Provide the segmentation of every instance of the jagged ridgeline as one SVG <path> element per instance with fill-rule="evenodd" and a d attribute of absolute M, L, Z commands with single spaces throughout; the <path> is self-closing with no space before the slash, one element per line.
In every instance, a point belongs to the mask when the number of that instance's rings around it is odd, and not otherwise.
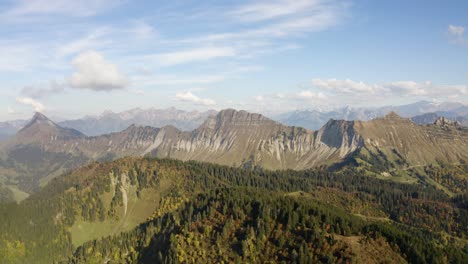
<path fill-rule="evenodd" d="M 385 117 L 366 122 L 356 121 L 331 120 L 318 131 L 313 131 L 302 128 L 286 126 L 258 114 L 228 109 L 208 118 L 201 126 L 191 132 L 181 131 L 171 126 L 159 128 L 131 126 L 123 131 L 95 137 L 88 137 L 73 129 L 62 128 L 39 113 L 15 136 L 0 144 L 0 181 L 28 193 L 36 191 L 51 179 L 68 170 L 96 160 L 110 160 L 127 156 L 150 156 L 163 158 L 168 157 L 183 160 L 195 160 L 237 167 L 260 167 L 268 169 L 294 169 L 299 170 L 327 166 L 338 168 L 349 165 L 361 167 L 363 173 L 384 179 L 409 183 L 417 183 L 423 180 L 445 190 L 449 195 L 453 192 L 433 180 L 429 180 L 423 167 L 432 165 L 437 166 L 465 164 L 468 159 L 468 129 L 445 122 L 437 122 L 433 125 L 421 126 L 391 113 Z"/>
<path fill-rule="evenodd" d="M 112 162 L 94 163 L 55 178 L 41 190 L 20 203 L 0 205 L 0 263 L 182 263 L 186 262 L 207 263 L 244 263 L 261 262 L 314 263 L 318 262 L 339 263 L 357 262 L 364 263 L 447 263 L 467 263 L 468 213 L 466 192 L 452 197 L 430 185 L 408 185 L 364 176 L 355 169 L 346 169 L 336 173 L 321 169 L 301 171 L 280 171 L 248 170 L 192 161 L 186 162 L 166 159 L 136 158 L 124 158 Z"/>

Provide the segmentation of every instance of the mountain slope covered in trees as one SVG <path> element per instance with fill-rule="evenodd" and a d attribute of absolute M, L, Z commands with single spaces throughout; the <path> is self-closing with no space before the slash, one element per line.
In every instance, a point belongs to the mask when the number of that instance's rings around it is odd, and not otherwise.
<path fill-rule="evenodd" d="M 143 158 L 127 158 L 105 163 L 94 163 L 56 178 L 40 191 L 19 204 L 13 203 L 0 205 L 0 262 L 5 263 L 110 263 L 170 263 L 199 261 L 208 262 L 260 262 L 270 260 L 301 263 L 314 262 L 347 262 L 355 260 L 370 261 L 369 255 L 380 251 L 381 261 L 403 260 L 413 263 L 466 263 L 468 251 L 468 225 L 467 198 L 463 188 L 452 197 L 428 184 L 405 184 L 381 180 L 363 175 L 354 168 L 344 168 L 339 172 L 318 169 L 303 171 L 272 171 L 239 169 L 205 163 Z M 102 230 L 98 235 L 91 230 Z"/>

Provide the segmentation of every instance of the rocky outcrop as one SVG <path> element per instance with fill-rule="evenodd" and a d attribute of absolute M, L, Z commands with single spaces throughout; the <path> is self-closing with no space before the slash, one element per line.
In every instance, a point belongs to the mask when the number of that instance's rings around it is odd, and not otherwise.
<path fill-rule="evenodd" d="M 357 134 L 354 128 L 354 121 L 333 120 L 329 120 L 317 133 L 317 140 L 323 143 L 328 146 L 333 147 L 340 150 L 340 157 L 344 157 L 355 150 L 363 145 L 363 141 L 361 137 Z"/>
<path fill-rule="evenodd" d="M 459 122 L 455 121 L 453 121 L 444 117 L 439 117 L 435 120 L 434 125 L 441 127 L 447 128 L 452 127 L 456 127 L 454 128 L 460 127 L 460 126 Z"/>

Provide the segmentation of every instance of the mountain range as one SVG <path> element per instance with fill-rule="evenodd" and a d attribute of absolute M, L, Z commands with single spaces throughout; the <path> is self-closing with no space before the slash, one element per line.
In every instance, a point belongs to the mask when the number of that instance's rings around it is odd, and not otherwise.
<path fill-rule="evenodd" d="M 359 163 L 377 175 L 386 172 L 377 166 L 380 161 L 397 168 L 441 163 L 450 164 L 458 164 L 468 159 L 468 129 L 449 124 L 421 126 L 392 112 L 384 117 L 368 121 L 356 121 L 330 120 L 319 130 L 314 131 L 298 127 L 284 125 L 258 114 L 227 109 L 207 118 L 197 129 L 189 132 L 180 130 L 173 126 L 166 126 L 159 128 L 132 125 L 120 132 L 90 137 L 74 129 L 61 127 L 40 113 L 36 113 L 32 120 L 14 136 L 0 143 L 0 170 L 3 180 L 9 185 L 17 185 L 26 192 L 31 192 L 55 177 L 68 170 L 91 161 L 110 160 L 126 156 L 148 156 L 202 161 L 237 167 L 261 167 L 269 169 L 292 169 L 301 170 L 325 165 L 329 166 L 352 162 Z M 371 161 L 369 157 L 378 157 L 379 159 Z"/>
<path fill-rule="evenodd" d="M 80 119 L 64 120 L 56 123 L 61 126 L 78 130 L 88 136 L 94 136 L 112 133 L 121 131 L 133 124 L 142 126 L 163 127 L 161 126 L 171 125 L 183 131 L 190 131 L 196 128 L 204 122 L 208 116 L 217 114 L 216 110 L 210 110 L 202 112 L 196 111 L 187 111 L 179 110 L 175 108 L 159 109 L 152 108 L 146 109 L 135 108 L 130 110 L 117 113 L 110 111 L 106 111 L 97 116 L 86 116 Z M 14 120 L 12 121 L 0 122 L 0 140 L 1 140 L 13 135 L 28 123 L 28 120 Z"/>
<path fill-rule="evenodd" d="M 0 122 L 0 140 L 6 139 L 8 137 L 15 134 L 17 132 L 27 123 L 27 120 L 16 120 L 12 121 Z"/>
<path fill-rule="evenodd" d="M 154 109 L 156 108 L 144 109 L 137 108 L 118 113 L 107 111 L 98 116 L 88 116 L 81 119 L 62 121 L 58 123 L 61 126 L 76 129 L 89 136 L 94 136 L 122 131 L 133 124 L 143 126 L 162 127 L 167 125 L 171 125 L 183 131 L 190 131 L 196 128 L 205 121 L 208 116 L 216 114 L 216 111 L 212 110 L 203 112 L 195 111 L 185 111 L 174 108 L 162 109 Z"/>
<path fill-rule="evenodd" d="M 458 103 L 448 102 L 440 103 L 436 103 L 425 101 L 422 101 L 411 104 L 398 106 L 388 106 L 377 108 L 356 108 L 348 107 L 337 109 L 332 111 L 312 110 L 299 110 L 271 116 L 271 119 L 287 125 L 302 127 L 313 130 L 318 130 L 331 119 L 352 121 L 357 120 L 365 121 L 384 116 L 392 111 L 404 117 L 408 117 L 413 118 L 413 121 L 419 124 L 433 124 L 438 117 L 445 117 L 453 120 L 457 120 L 462 126 L 468 126 L 468 106 Z M 82 118 L 70 120 L 62 120 L 56 123 L 61 126 L 75 129 L 88 136 L 97 136 L 121 131 L 133 124 L 141 126 L 161 127 L 171 125 L 183 131 L 191 131 L 199 127 L 209 116 L 216 115 L 217 111 L 211 110 L 202 112 L 196 111 L 186 111 L 173 108 L 159 109 L 154 108 L 144 109 L 137 108 L 117 113 L 110 111 L 106 111 L 97 116 L 86 116 Z M 0 122 L 0 141 L 15 134 L 29 121 L 27 120 L 14 120 L 12 121 Z"/>
<path fill-rule="evenodd" d="M 314 130 L 318 129 L 330 119 L 345 120 L 357 120 L 366 121 L 380 117 L 382 117 L 393 111 L 403 117 L 414 118 L 414 120 L 421 124 L 432 124 L 437 117 L 441 116 L 460 121 L 464 126 L 468 125 L 468 106 L 460 103 L 446 102 L 438 103 L 423 101 L 410 104 L 397 106 L 387 106 L 375 108 L 360 108 L 346 107 L 331 111 L 307 110 L 300 110 L 283 113 L 272 118 L 288 125 L 299 126 Z M 436 116 L 436 118 L 426 119 L 419 116 L 429 114 Z"/>

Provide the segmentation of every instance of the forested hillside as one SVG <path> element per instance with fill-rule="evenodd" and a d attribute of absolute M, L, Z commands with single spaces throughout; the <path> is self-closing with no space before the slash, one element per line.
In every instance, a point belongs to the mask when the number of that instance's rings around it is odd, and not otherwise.
<path fill-rule="evenodd" d="M 464 186 L 452 187 L 455 193 L 451 196 L 429 184 L 405 184 L 382 180 L 362 175 L 357 169 L 345 168 L 338 172 L 330 172 L 325 168 L 303 171 L 266 171 L 259 169 L 246 170 L 204 163 L 142 158 L 125 158 L 113 162 L 94 163 L 54 179 L 40 191 L 19 204 L 13 203 L 0 205 L 0 263 L 147 263 L 206 262 L 263 262 L 269 260 L 301 263 L 316 262 L 366 262 L 463 263 L 468 261 L 468 204 Z M 427 167 L 428 174 L 442 182 L 445 177 L 442 168 L 434 169 Z M 450 181 L 450 185 L 460 185 L 455 181 Z"/>

